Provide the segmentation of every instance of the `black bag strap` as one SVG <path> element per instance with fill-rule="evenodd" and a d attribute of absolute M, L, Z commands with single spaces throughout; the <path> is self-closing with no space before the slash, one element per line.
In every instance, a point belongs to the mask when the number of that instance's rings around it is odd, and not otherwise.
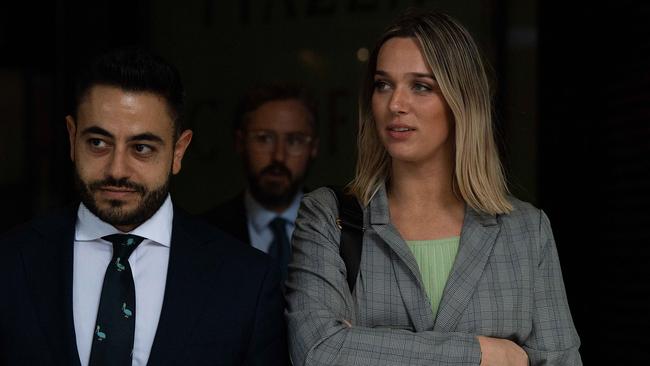
<path fill-rule="evenodd" d="M 339 214 L 336 220 L 337 225 L 341 231 L 340 242 L 340 255 L 345 264 L 347 273 L 347 282 L 351 293 L 353 292 L 358 274 L 361 260 L 362 246 L 362 242 L 364 230 L 363 223 L 363 211 L 358 201 L 355 196 L 345 193 L 339 188 L 330 186 L 329 188 L 333 190 L 336 195 L 338 203 Z"/>

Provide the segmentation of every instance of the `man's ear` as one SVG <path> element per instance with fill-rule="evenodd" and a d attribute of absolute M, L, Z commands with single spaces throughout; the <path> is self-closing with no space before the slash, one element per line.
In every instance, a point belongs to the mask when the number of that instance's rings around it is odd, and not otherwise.
<path fill-rule="evenodd" d="M 187 149 L 191 141 L 193 135 L 192 131 L 188 129 L 182 132 L 180 136 L 177 140 L 174 147 L 173 157 L 172 172 L 175 175 L 179 173 L 181 169 L 182 160 Z"/>
<path fill-rule="evenodd" d="M 75 157 L 75 145 L 76 127 L 76 123 L 74 119 L 71 115 L 67 115 L 65 118 L 69 137 L 70 149 L 70 156 L 72 162 L 73 160 L 74 163 Z"/>

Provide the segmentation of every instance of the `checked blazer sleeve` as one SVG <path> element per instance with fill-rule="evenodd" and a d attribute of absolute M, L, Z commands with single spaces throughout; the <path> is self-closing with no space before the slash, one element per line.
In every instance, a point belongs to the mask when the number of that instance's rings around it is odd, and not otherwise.
<path fill-rule="evenodd" d="M 319 190 L 304 197 L 296 223 L 293 239 L 293 257 L 289 269 L 289 279 L 287 283 L 287 311 L 290 351 L 294 365 L 374 365 L 478 365 L 480 361 L 480 347 L 474 334 L 459 332 L 414 331 L 410 329 L 398 329 L 390 327 L 372 327 L 359 323 L 355 300 L 348 289 L 345 266 L 339 254 L 339 232 L 335 224 L 336 204 L 332 196 Z M 384 293 L 386 309 L 393 306 L 392 302 L 401 302 L 400 294 Z"/>
<path fill-rule="evenodd" d="M 523 346 L 529 357 L 531 365 L 582 365 L 578 349 L 580 344 L 578 335 L 574 327 L 565 292 L 559 260 L 550 224 L 546 215 L 540 211 L 539 235 L 540 239 L 540 259 L 535 270 L 534 287 L 534 297 L 533 326 L 530 334 Z"/>

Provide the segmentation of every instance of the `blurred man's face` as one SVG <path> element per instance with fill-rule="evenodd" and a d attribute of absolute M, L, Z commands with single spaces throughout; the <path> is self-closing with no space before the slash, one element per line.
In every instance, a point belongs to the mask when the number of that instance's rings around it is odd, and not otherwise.
<path fill-rule="evenodd" d="M 91 88 L 79 106 L 76 122 L 70 115 L 66 118 L 71 148 L 70 154 L 75 166 L 75 181 L 82 201 L 87 208 L 102 220 L 125 232 L 131 231 L 152 216 L 163 203 L 167 195 L 170 176 L 180 171 L 182 158 L 192 136 L 191 131 L 187 130 L 175 141 L 173 123 L 164 99 L 156 94 L 145 92 L 126 92 L 116 87 L 99 85 Z"/>
<path fill-rule="evenodd" d="M 310 119 L 309 111 L 299 100 L 290 99 L 266 102 L 248 115 L 248 119 L 243 129 L 238 132 L 237 139 L 237 146 L 244 160 L 250 192 L 257 201 L 270 210 L 282 211 L 289 205 L 302 184 L 311 159 L 317 155 L 318 143 Z"/>

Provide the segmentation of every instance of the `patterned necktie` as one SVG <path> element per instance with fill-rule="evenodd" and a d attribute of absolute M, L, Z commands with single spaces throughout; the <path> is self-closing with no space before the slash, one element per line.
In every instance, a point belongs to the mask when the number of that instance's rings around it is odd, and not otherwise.
<path fill-rule="evenodd" d="M 124 234 L 115 234 L 101 238 L 113 243 L 113 255 L 105 273 L 92 345 L 89 366 L 108 365 L 131 365 L 131 359 L 134 339 L 135 321 L 135 288 L 132 273 L 128 260 L 133 251 L 145 239 L 139 236 Z"/>
<path fill-rule="evenodd" d="M 286 233 L 286 225 L 288 221 L 278 216 L 270 222 L 269 226 L 273 234 L 273 239 L 268 253 L 273 257 L 277 259 L 280 266 L 281 277 L 283 282 L 283 284 L 287 277 L 287 269 L 290 255 L 291 245 Z"/>

